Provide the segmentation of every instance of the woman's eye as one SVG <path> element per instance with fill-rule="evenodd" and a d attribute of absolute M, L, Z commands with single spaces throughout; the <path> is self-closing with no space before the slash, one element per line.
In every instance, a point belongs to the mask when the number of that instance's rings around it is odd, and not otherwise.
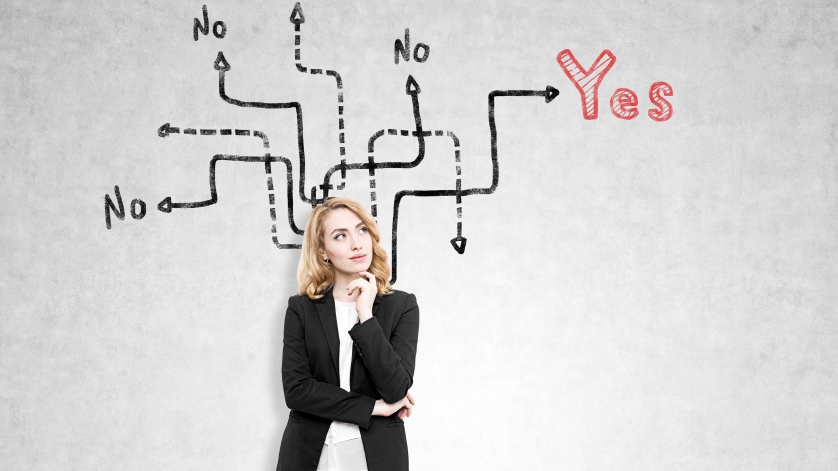
<path fill-rule="evenodd" d="M 339 235 L 336 235 L 334 239 L 337 240 L 341 238 L 341 237 L 345 237 L 345 234 L 341 233 L 337 234 Z"/>
<path fill-rule="evenodd" d="M 361 227 L 360 230 L 363 234 L 363 232 L 368 232 L 368 228 L 364 227 Z"/>

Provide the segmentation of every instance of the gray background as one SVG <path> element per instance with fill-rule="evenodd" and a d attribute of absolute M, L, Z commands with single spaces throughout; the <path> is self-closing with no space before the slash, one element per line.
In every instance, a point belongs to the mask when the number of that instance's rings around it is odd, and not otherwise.
<path fill-rule="evenodd" d="M 461 141 L 464 188 L 491 183 L 487 96 L 491 90 L 559 88 L 562 94 L 549 105 L 540 98 L 497 98 L 500 184 L 495 194 L 463 199 L 464 255 L 452 250 L 456 221 L 454 198 L 404 198 L 399 223 L 399 276 L 396 288 L 417 294 L 422 316 L 414 394 L 419 402 L 407 426 L 413 469 L 573 469 L 700 470 L 833 469 L 837 458 L 838 420 L 836 285 L 838 279 L 836 125 L 836 7 L 835 2 L 441 2 L 304 2 L 303 63 L 341 72 L 345 85 L 348 162 L 365 162 L 367 138 L 381 128 L 411 129 L 414 120 L 404 86 L 408 73 L 418 80 L 424 128 L 452 130 Z M 183 202 L 208 198 L 207 164 L 214 153 L 263 154 L 258 138 L 157 136 L 158 126 L 264 129 L 275 155 L 297 158 L 293 111 L 247 110 L 220 100 L 213 61 L 220 50 L 231 64 L 226 92 L 243 101 L 300 101 L 305 111 L 308 183 L 337 163 L 335 85 L 331 77 L 303 75 L 294 68 L 291 1 L 208 2 L 210 22 L 224 20 L 227 36 L 192 39 L 193 18 L 201 16 L 201 2 L 5 2 L 0 23 L 0 103 L 3 162 L 0 177 L 0 461 L 4 469 L 273 469 L 287 414 L 280 378 L 282 323 L 288 296 L 294 293 L 298 250 L 278 250 L 271 241 L 264 168 L 259 164 L 218 163 L 218 205 L 163 214 L 155 207 L 166 195 Z M 379 223 L 389 241 L 393 196 L 398 190 L 454 188 L 451 141 L 429 139 L 425 161 L 415 169 L 378 171 Z M 606 48 L 618 58 L 600 87 L 599 119 L 584 121 L 579 95 L 554 58 L 567 47 L 585 68 Z M 139 197 L 149 205 L 145 219 L 117 221 L 106 230 L 102 201 L 118 184 L 125 203 Z M 662 79 L 673 86 L 673 119 L 659 124 L 646 117 L 648 86 Z M 405 30 L 432 49 L 427 63 L 393 63 L 393 43 Z M 639 118 L 619 120 L 608 110 L 609 95 L 625 86 L 640 96 Z M 381 139 L 376 155 L 407 162 L 416 154 L 415 139 Z M 369 203 L 364 172 L 354 172 L 343 193 Z M 300 242 L 279 212 L 278 237 L 284 242 Z M 296 201 L 297 224 L 303 226 L 311 207 Z"/>

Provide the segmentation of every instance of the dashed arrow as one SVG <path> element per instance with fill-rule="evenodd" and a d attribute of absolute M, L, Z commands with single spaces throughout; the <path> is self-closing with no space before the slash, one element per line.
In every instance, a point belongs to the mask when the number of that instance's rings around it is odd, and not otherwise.
<path fill-rule="evenodd" d="M 453 237 L 450 242 L 454 248 L 459 254 L 463 254 L 465 250 L 467 239 L 461 235 L 462 231 L 462 222 L 457 222 L 457 235 L 454 239 Z"/>
<path fill-rule="evenodd" d="M 305 22 L 304 15 L 301 6 L 299 2 L 297 2 L 294 7 L 291 14 L 290 18 L 290 22 L 294 24 L 298 27 L 301 24 Z"/>
<path fill-rule="evenodd" d="M 161 137 L 166 137 L 171 133 L 180 133 L 179 128 L 170 126 L 170 123 L 165 123 L 159 128 L 158 129 L 158 136 Z"/>
<path fill-rule="evenodd" d="M 218 130 L 214 129 L 200 129 L 200 136 L 217 136 L 215 135 L 228 136 L 232 135 L 239 136 L 253 136 L 261 138 L 265 148 L 270 148 L 268 136 L 263 132 L 256 130 L 235 129 L 229 128 L 223 128 Z M 170 123 L 165 123 L 158 128 L 158 136 L 164 138 L 171 134 L 180 134 L 180 128 L 171 126 Z M 199 135 L 194 128 L 187 128 L 183 130 L 183 134 L 192 135 Z"/>
<path fill-rule="evenodd" d="M 301 64 L 301 41 L 300 26 L 305 20 L 299 1 L 295 6 L 290 17 L 290 21 L 295 24 L 294 56 L 296 63 L 296 67 L 299 72 L 314 75 L 321 75 L 325 72 L 323 68 L 309 68 Z M 339 154 L 343 159 L 346 154 L 345 137 L 344 103 L 343 84 L 341 76 L 337 71 L 326 69 L 325 74 L 334 78 L 336 83 L 337 91 L 338 129 Z M 325 201 L 327 198 L 326 189 L 322 200 L 317 200 L 316 195 L 311 197 L 311 201 L 313 206 L 319 201 Z"/>

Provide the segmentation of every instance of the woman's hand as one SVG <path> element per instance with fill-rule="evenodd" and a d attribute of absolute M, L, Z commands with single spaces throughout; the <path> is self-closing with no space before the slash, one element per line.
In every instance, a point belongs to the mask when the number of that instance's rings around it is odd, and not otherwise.
<path fill-rule="evenodd" d="M 383 398 L 376 400 L 372 416 L 389 416 L 399 411 L 399 418 L 403 418 L 405 415 L 409 417 L 413 406 L 413 400 L 409 393 L 406 397 L 397 402 L 392 404 L 384 402 Z"/>
<path fill-rule="evenodd" d="M 361 324 L 372 317 L 372 306 L 378 291 L 375 275 L 366 271 L 360 271 L 359 275 L 366 278 L 358 278 L 349 283 L 346 289 L 347 296 L 352 296 L 356 289 L 361 291 L 356 300 L 356 310 L 358 313 Z"/>
<path fill-rule="evenodd" d="M 410 393 L 408 392 L 405 399 L 406 399 L 410 402 L 411 406 L 410 408 L 406 407 L 403 407 L 399 410 L 398 415 L 400 419 L 404 419 L 406 417 L 410 417 L 412 410 L 412 406 L 415 406 L 415 401 Z"/>

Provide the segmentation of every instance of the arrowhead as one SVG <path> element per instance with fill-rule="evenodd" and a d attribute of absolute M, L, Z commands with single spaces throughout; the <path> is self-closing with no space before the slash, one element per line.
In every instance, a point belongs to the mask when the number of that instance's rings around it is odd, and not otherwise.
<path fill-rule="evenodd" d="M 450 241 L 455 250 L 460 254 L 463 254 L 465 249 L 467 240 L 465 237 L 457 236 Z"/>
<path fill-rule="evenodd" d="M 547 95 L 545 97 L 545 101 L 546 103 L 550 103 L 553 99 L 559 95 L 559 90 L 553 87 L 548 85 L 546 88 Z"/>
<path fill-rule="evenodd" d="M 230 64 L 226 60 L 223 54 L 220 50 L 214 63 L 214 69 L 221 71 L 229 71 L 231 68 Z"/>
<path fill-rule="evenodd" d="M 410 95 L 419 94 L 421 90 L 418 84 L 412 76 L 413 75 L 409 75 L 406 84 L 406 93 Z"/>
<path fill-rule="evenodd" d="M 305 21 L 303 13 L 301 6 L 299 2 L 297 2 L 294 7 L 291 15 L 290 20 L 293 24 L 298 25 L 304 23 Z"/>
<path fill-rule="evenodd" d="M 171 197 L 166 197 L 165 199 L 161 201 L 158 205 L 158 210 L 165 213 L 170 213 L 172 210 L 171 203 L 172 205 Z"/>
<path fill-rule="evenodd" d="M 159 128 L 158 129 L 158 133 L 159 137 L 167 137 L 169 133 L 170 124 L 169 123 L 165 123 Z"/>

